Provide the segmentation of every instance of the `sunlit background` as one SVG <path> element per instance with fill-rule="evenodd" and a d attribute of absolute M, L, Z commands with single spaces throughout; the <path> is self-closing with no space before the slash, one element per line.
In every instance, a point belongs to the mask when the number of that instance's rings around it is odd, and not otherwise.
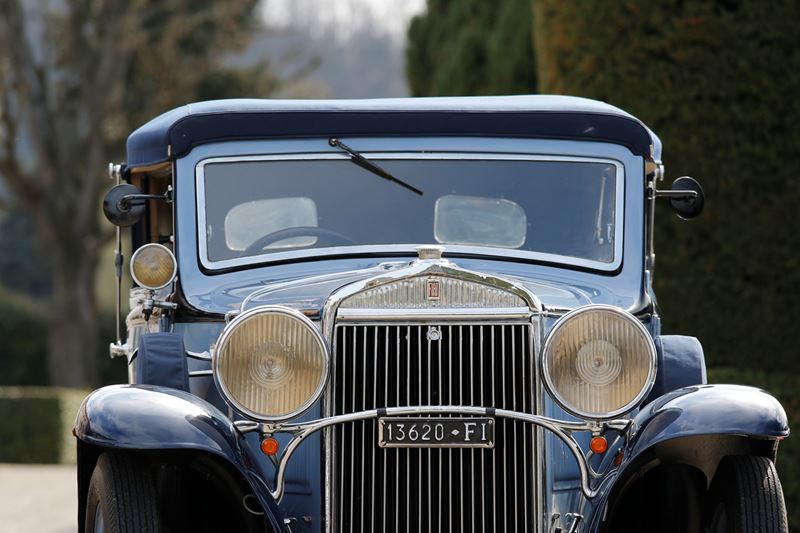
<path fill-rule="evenodd" d="M 795 206 L 800 202 L 799 133 L 800 55 L 797 51 L 800 4 L 793 0 L 606 1 L 501 0 L 0 0 L 0 420 L 0 528 L 4 531 L 74 531 L 74 444 L 69 432 L 78 403 L 92 387 L 126 380 L 124 362 L 108 358 L 106 346 L 114 335 L 113 230 L 99 215 L 100 198 L 107 187 L 106 163 L 124 160 L 124 138 L 137 126 L 168 109 L 197 100 L 233 97 L 298 98 L 343 98 L 540 93 L 570 94 L 602 99 L 634 113 L 662 137 L 668 181 L 686 173 L 699 179 L 706 191 L 706 211 L 698 221 L 682 223 L 661 206 L 658 211 L 655 282 L 666 332 L 699 336 L 705 347 L 711 381 L 753 384 L 769 390 L 781 400 L 795 423 L 800 411 L 800 358 L 796 340 L 800 277 L 800 237 Z M 791 523 L 800 520 L 800 447 L 792 437 L 782 444 L 778 460 Z"/>

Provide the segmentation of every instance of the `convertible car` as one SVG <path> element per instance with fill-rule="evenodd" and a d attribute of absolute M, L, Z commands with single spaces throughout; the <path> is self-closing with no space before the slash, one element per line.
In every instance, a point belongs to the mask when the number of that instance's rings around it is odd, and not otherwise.
<path fill-rule="evenodd" d="M 666 189 L 659 138 L 636 118 L 606 103 L 573 97 L 517 96 L 336 101 L 226 100 L 186 105 L 155 118 L 129 135 L 126 162 L 109 166 L 113 184 L 104 201 L 105 214 L 118 228 L 116 271 L 119 303 L 129 285 L 127 317 L 118 305 L 118 334 L 109 351 L 127 362 L 129 383 L 101 388 L 86 397 L 76 419 L 80 529 L 88 532 L 445 531 L 567 533 L 586 532 L 787 532 L 786 513 L 775 465 L 779 442 L 789 434 L 786 413 L 773 396 L 752 387 L 707 384 L 703 350 L 696 338 L 664 333 L 653 287 L 655 203 L 667 201 L 682 220 L 698 216 L 704 205 L 703 189 L 693 178 L 681 177 Z M 129 228 L 133 254 L 125 258 L 122 244 Z"/>

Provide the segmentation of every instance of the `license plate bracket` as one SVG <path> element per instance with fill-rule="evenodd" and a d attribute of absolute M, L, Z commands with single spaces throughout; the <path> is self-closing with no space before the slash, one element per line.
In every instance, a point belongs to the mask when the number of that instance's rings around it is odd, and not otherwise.
<path fill-rule="evenodd" d="M 494 419 L 490 417 L 472 417 L 468 418 L 454 417 L 383 417 L 378 419 L 378 445 L 382 448 L 494 448 Z"/>

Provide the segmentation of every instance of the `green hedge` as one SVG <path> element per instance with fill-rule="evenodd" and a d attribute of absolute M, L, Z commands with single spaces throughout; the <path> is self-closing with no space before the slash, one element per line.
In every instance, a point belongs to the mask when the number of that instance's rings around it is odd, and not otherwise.
<path fill-rule="evenodd" d="M 788 414 L 790 427 L 795 432 L 800 431 L 800 376 L 794 373 L 728 368 L 718 368 L 709 370 L 709 383 L 729 383 L 755 386 L 763 389 L 775 396 L 782 404 Z M 790 524 L 800 524 L 800 436 L 791 436 L 780 444 L 777 461 L 777 466 L 785 497 Z"/>
<path fill-rule="evenodd" d="M 82 390 L 30 387 L 0 387 L 0 418 L 3 422 L 0 426 L 0 463 L 75 463 L 75 442 L 71 432 L 79 405 L 86 393 Z"/>
<path fill-rule="evenodd" d="M 532 45 L 530 0 L 461 0 L 457 2 L 446 0 L 428 0 L 426 12 L 414 18 L 410 24 L 408 44 L 406 52 L 406 74 L 413 96 L 491 95 L 536 92 L 536 71 Z"/>

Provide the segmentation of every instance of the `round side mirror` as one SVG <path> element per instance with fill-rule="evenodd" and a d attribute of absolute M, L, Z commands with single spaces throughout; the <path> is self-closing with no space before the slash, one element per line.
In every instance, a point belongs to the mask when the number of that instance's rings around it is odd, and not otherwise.
<path fill-rule="evenodd" d="M 115 186 L 108 191 L 103 201 L 103 211 L 106 217 L 112 224 L 122 227 L 128 227 L 133 225 L 140 220 L 145 211 L 146 207 L 144 201 L 138 201 L 131 197 L 141 194 L 138 188 L 130 184 L 124 183 Z"/>
<path fill-rule="evenodd" d="M 673 182 L 672 187 L 673 194 L 670 198 L 670 204 L 673 211 L 677 216 L 683 219 L 688 220 L 695 218 L 700 215 L 704 207 L 704 193 L 700 184 L 693 178 L 687 176 L 683 176 L 678 178 Z M 691 193 L 692 191 L 697 194 L 676 195 L 676 193 L 681 192 Z"/>

